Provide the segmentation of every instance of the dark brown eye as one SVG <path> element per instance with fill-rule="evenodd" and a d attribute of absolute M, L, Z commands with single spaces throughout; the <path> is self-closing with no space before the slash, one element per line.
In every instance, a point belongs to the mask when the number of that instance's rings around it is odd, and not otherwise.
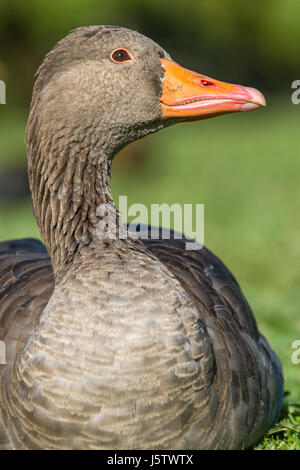
<path fill-rule="evenodd" d="M 118 49 L 117 49 L 111 53 L 111 59 L 113 62 L 120 63 L 133 60 L 132 59 L 132 57 L 130 54 L 126 49 L 122 48 Z"/>

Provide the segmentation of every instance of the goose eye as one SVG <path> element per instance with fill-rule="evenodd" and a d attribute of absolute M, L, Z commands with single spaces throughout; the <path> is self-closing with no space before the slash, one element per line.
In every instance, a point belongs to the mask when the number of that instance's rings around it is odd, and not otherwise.
<path fill-rule="evenodd" d="M 120 63 L 133 60 L 132 59 L 132 57 L 130 54 L 127 50 L 122 48 L 123 49 L 117 49 L 111 53 L 111 59 L 113 62 Z"/>

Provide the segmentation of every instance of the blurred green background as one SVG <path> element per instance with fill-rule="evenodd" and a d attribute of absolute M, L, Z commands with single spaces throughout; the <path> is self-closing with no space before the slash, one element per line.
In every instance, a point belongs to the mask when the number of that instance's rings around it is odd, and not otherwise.
<path fill-rule="evenodd" d="M 205 203 L 205 242 L 233 271 L 254 311 L 260 328 L 279 355 L 283 363 L 287 389 L 295 400 L 300 398 L 300 366 L 292 363 L 292 342 L 300 339 L 300 192 L 299 183 L 300 161 L 300 141 L 299 137 L 300 107 L 291 103 L 291 82 L 300 78 L 300 3 L 296 0 L 266 0 L 247 2 L 240 0 L 152 1 L 130 0 L 55 0 L 44 2 L 37 0 L 0 0 L 0 79 L 5 80 L 7 87 L 7 105 L 0 105 L 0 240 L 22 237 L 39 236 L 32 213 L 25 176 L 26 155 L 24 136 L 35 72 L 47 51 L 72 29 L 82 25 L 97 24 L 118 24 L 136 29 L 161 44 L 177 62 L 184 66 L 221 80 L 257 87 L 265 94 L 269 106 L 254 113 L 242 113 L 206 121 L 175 126 L 130 146 L 116 158 L 113 166 L 112 181 L 114 195 L 127 194 L 130 203 Z"/>

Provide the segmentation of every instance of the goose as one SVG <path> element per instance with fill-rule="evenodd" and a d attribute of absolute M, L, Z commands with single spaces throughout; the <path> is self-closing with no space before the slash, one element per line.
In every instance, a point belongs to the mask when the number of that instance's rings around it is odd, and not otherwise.
<path fill-rule="evenodd" d="M 195 250 L 185 250 L 185 236 L 142 240 L 121 236 L 122 221 L 113 201 L 110 188 L 110 169 L 113 156 L 129 143 L 175 123 L 199 120 L 232 112 L 255 110 L 265 104 L 263 95 L 255 89 L 221 82 L 181 67 L 157 44 L 136 31 L 116 26 L 86 26 L 72 31 L 47 54 L 37 73 L 26 134 L 29 178 L 35 216 L 44 244 L 33 238 L 0 243 L 0 316 L 1 342 L 5 344 L 6 358 L 0 369 L 0 449 L 238 449 L 253 446 L 278 419 L 282 403 L 283 379 L 280 361 L 258 329 L 254 316 L 235 278 L 219 259 L 205 247 Z M 103 203 L 108 209 L 106 216 L 115 216 L 119 235 L 114 239 L 107 234 L 107 225 L 101 224 L 106 218 L 97 211 Z"/>

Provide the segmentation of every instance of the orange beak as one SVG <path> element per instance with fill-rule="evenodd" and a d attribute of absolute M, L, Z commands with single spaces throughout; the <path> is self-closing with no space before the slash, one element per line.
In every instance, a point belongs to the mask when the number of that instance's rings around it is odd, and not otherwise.
<path fill-rule="evenodd" d="M 165 71 L 163 82 L 163 92 L 159 101 L 161 105 L 163 118 L 189 118 L 193 120 L 204 119 L 228 113 L 243 111 L 250 111 L 266 105 L 264 96 L 257 90 L 253 88 L 221 82 L 197 73 L 186 69 L 169 59 L 163 58 L 161 61 Z"/>

